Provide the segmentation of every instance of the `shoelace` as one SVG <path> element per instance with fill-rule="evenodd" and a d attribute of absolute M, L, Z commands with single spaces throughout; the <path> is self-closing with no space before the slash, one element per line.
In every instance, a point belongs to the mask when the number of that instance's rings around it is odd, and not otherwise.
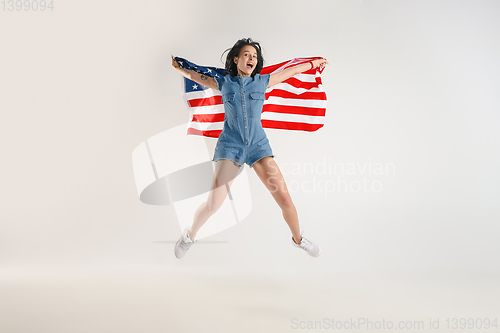
<path fill-rule="evenodd" d="M 310 248 L 311 250 L 312 245 L 308 240 L 303 237 L 302 238 L 301 243 L 298 245 L 301 247 L 305 250 L 308 251 Z"/>
<path fill-rule="evenodd" d="M 192 244 L 193 243 L 188 243 L 183 240 L 182 240 L 180 244 L 181 247 L 186 250 L 190 248 Z"/>
<path fill-rule="evenodd" d="M 188 249 L 193 245 L 195 241 L 187 242 L 186 243 L 186 239 L 188 239 L 185 235 L 181 241 L 180 245 L 183 249 L 187 250 Z"/>

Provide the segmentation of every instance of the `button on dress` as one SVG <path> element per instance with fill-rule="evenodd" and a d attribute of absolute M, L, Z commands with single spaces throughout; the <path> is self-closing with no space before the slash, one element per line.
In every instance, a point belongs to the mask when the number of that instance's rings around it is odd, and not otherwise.
<path fill-rule="evenodd" d="M 221 77 L 214 77 L 218 85 L 218 89 L 221 93 L 225 112 L 225 116 L 223 129 L 219 136 L 212 161 L 215 162 L 220 159 L 227 159 L 231 160 L 240 166 L 247 163 L 251 169 L 254 163 L 264 157 L 269 156 L 274 156 L 266 134 L 262 126 L 261 119 L 262 110 L 265 99 L 265 92 L 270 79 L 270 74 L 263 75 L 257 74 L 253 77 L 235 76 L 228 75 Z"/>

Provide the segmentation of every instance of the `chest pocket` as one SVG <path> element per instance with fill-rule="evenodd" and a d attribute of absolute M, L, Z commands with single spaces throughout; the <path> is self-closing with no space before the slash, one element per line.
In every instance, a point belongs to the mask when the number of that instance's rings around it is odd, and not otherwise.
<path fill-rule="evenodd" d="M 224 103 L 225 119 L 233 119 L 237 118 L 237 110 L 235 98 L 236 93 L 227 93 L 222 95 L 222 102 Z"/>
<path fill-rule="evenodd" d="M 262 110 L 265 99 L 265 93 L 259 92 L 251 92 L 250 95 L 251 118 L 260 118 L 262 113 Z"/>

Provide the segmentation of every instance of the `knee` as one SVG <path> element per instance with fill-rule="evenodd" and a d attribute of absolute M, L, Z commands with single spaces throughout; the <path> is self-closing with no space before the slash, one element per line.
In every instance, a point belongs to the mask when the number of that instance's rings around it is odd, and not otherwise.
<path fill-rule="evenodd" d="M 280 207 L 285 210 L 295 209 L 295 207 L 291 198 L 285 198 L 280 201 Z"/>

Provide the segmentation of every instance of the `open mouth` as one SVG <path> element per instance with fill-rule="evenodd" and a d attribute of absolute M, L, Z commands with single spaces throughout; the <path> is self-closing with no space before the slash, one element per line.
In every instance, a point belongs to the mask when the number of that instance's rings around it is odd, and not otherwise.
<path fill-rule="evenodd" d="M 250 69 L 254 68 L 253 67 L 253 64 L 247 64 L 247 68 Z"/>

